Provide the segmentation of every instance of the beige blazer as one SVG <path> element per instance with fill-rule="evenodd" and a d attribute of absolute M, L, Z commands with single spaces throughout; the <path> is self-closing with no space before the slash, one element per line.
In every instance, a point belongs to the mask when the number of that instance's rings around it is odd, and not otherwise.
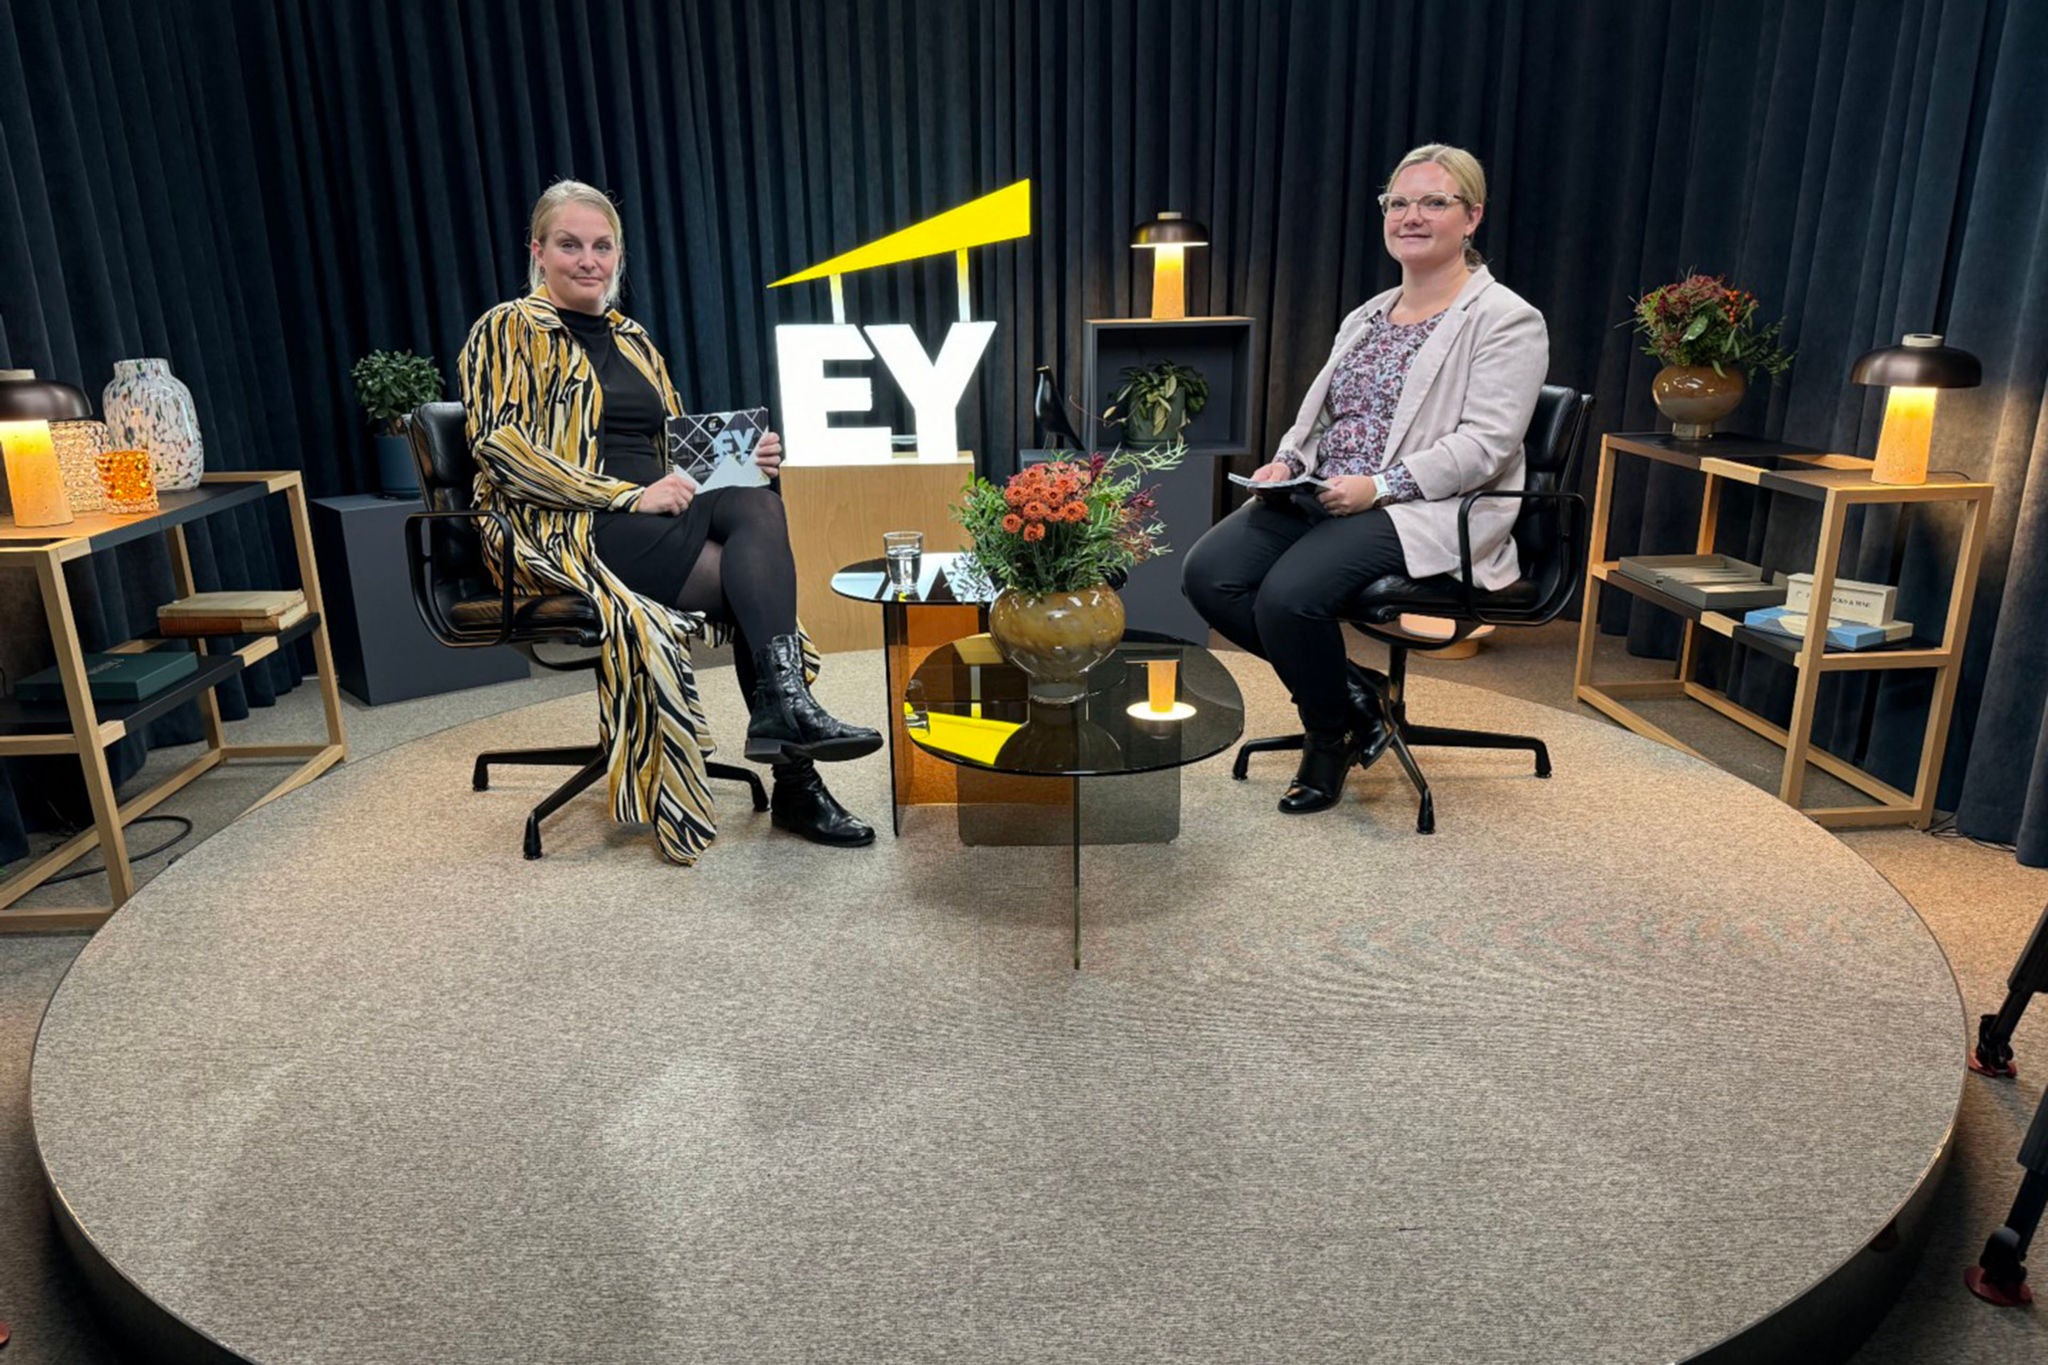
<path fill-rule="evenodd" d="M 1457 514 L 1462 495 L 1483 489 L 1520 490 L 1524 482 L 1523 442 L 1548 365 L 1547 329 L 1540 312 L 1479 267 L 1411 362 L 1389 430 L 1388 443 L 1394 457 L 1404 462 L 1425 498 L 1385 507 L 1399 536 L 1410 576 L 1418 579 L 1456 571 L 1459 561 Z M 1335 369 L 1373 319 L 1389 310 L 1401 292 L 1398 287 L 1373 297 L 1344 320 L 1328 360 L 1305 397 L 1296 423 L 1281 439 L 1279 452 L 1313 469 L 1328 418 L 1324 410 Z M 1520 575 L 1511 531 L 1522 505 L 1517 499 L 1486 499 L 1476 503 L 1469 518 L 1476 585 L 1489 590 L 1507 586 Z"/>

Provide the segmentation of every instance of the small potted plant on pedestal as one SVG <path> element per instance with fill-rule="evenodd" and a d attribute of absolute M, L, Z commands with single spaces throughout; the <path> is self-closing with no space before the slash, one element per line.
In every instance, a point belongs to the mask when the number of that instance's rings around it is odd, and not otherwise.
<path fill-rule="evenodd" d="M 352 372 L 359 401 L 376 425 L 375 443 L 381 495 L 394 498 L 412 498 L 420 495 L 417 472 L 403 430 L 404 419 L 419 405 L 442 398 L 444 381 L 430 358 L 422 358 L 408 351 L 375 351 L 358 361 Z"/>
<path fill-rule="evenodd" d="M 1717 422 L 1738 407 L 1746 391 L 1745 371 L 1762 370 L 1776 377 L 1788 367 L 1794 355 L 1776 342 L 1783 323 L 1758 324 L 1755 317 L 1758 301 L 1754 294 L 1727 286 L 1721 277 L 1694 273 L 1682 280 L 1650 290 L 1637 301 L 1630 322 L 1645 339 L 1645 352 L 1665 365 L 1653 381 L 1653 397 L 1659 410 L 1673 423 L 1673 435 L 1682 441 L 1710 438 Z"/>
<path fill-rule="evenodd" d="M 1150 365 L 1125 367 L 1122 371 L 1124 382 L 1114 395 L 1103 420 L 1122 423 L 1126 445 L 1150 446 L 1175 439 L 1205 407 L 1209 396 L 1208 382 L 1199 370 L 1169 360 Z"/>

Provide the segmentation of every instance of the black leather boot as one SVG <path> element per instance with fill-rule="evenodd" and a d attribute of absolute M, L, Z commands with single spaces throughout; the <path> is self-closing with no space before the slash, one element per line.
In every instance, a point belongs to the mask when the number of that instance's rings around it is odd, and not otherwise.
<path fill-rule="evenodd" d="M 840 761 L 859 758 L 879 750 L 884 740 L 877 730 L 841 722 L 825 711 L 812 696 L 804 679 L 801 646 L 796 634 L 777 636 L 755 652 L 756 688 L 751 700 L 745 757 L 761 763 L 793 759 Z"/>
<path fill-rule="evenodd" d="M 1308 730 L 1304 734 L 1301 762 L 1294 780 L 1277 804 L 1281 812 L 1291 814 L 1311 813 L 1327 809 L 1337 802 L 1355 751 L 1349 732 Z"/>
<path fill-rule="evenodd" d="M 771 821 L 775 828 L 796 834 L 814 843 L 842 847 L 858 847 L 874 843 L 875 830 L 841 806 L 826 788 L 812 760 L 800 759 L 774 764 L 770 801 Z"/>
<path fill-rule="evenodd" d="M 1388 685 L 1385 675 L 1355 663 L 1347 663 L 1347 686 L 1355 718 L 1353 737 L 1356 751 L 1355 766 L 1362 770 L 1373 765 L 1391 743 L 1392 729 L 1388 721 L 1385 690 Z"/>

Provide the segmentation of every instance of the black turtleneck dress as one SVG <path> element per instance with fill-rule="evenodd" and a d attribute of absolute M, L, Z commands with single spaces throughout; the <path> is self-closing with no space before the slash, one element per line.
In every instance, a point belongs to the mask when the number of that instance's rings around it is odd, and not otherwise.
<path fill-rule="evenodd" d="M 598 437 L 603 475 L 646 486 L 666 475 L 665 404 L 653 385 L 618 352 L 607 317 L 564 308 L 558 310 L 563 323 L 588 354 L 603 395 Z M 676 516 L 631 512 L 593 512 L 594 546 L 598 557 L 636 593 L 666 605 L 676 603 L 707 538 L 709 519 L 704 501 L 699 500 Z"/>

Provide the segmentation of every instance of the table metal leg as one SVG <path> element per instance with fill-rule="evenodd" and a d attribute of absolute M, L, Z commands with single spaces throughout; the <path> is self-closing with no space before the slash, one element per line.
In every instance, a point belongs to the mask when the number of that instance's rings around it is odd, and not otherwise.
<path fill-rule="evenodd" d="M 1072 778 L 1071 808 L 1072 812 L 1072 879 L 1073 965 L 1078 972 L 1081 965 L 1081 801 L 1080 777 Z"/>

